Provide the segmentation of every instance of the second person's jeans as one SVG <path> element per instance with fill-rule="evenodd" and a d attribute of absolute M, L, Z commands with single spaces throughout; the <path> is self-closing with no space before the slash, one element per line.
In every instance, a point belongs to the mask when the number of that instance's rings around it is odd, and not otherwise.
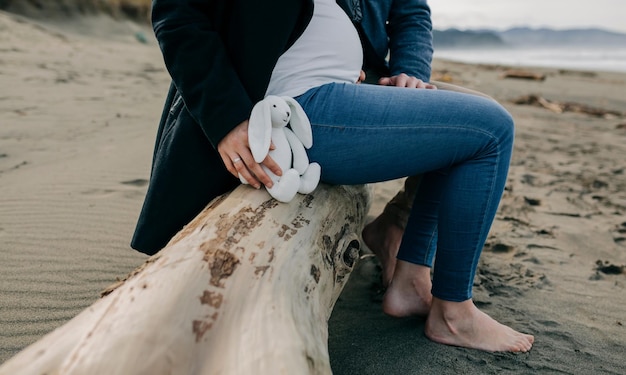
<path fill-rule="evenodd" d="M 323 182 L 334 184 L 358 184 L 378 182 L 421 174 L 423 178 L 413 205 L 397 259 L 430 267 L 436 249 L 432 295 L 441 299 L 460 302 L 471 298 L 472 285 L 479 257 L 495 215 L 505 184 L 513 146 L 514 130 L 512 118 L 505 109 L 494 101 L 483 97 L 442 90 L 412 89 L 360 84 L 337 84 L 331 83 L 310 90 L 296 98 L 303 107 L 312 123 L 314 145 L 308 152 L 310 160 L 321 164 Z"/>

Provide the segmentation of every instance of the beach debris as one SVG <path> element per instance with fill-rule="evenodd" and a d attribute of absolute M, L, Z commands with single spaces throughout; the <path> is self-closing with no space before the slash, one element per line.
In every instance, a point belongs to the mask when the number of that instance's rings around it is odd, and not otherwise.
<path fill-rule="evenodd" d="M 586 71 L 570 70 L 562 69 L 557 72 L 561 75 L 572 75 L 591 78 L 598 76 L 596 72 Z"/>
<path fill-rule="evenodd" d="M 596 117 L 611 118 L 624 116 L 624 113 L 617 111 L 588 106 L 584 104 L 571 102 L 561 102 L 551 101 L 535 94 L 521 96 L 515 99 L 511 100 L 512 103 L 520 105 L 530 105 L 542 107 L 550 110 L 556 113 L 570 112 L 587 114 Z"/>
<path fill-rule="evenodd" d="M 446 70 L 441 70 L 443 71 L 435 71 L 432 73 L 431 80 L 436 81 L 444 82 L 447 83 L 451 83 L 455 81 L 451 73 Z"/>
<path fill-rule="evenodd" d="M 506 244 L 500 243 L 495 243 L 487 242 L 485 245 L 485 249 L 494 253 L 509 253 L 515 250 L 514 246 Z"/>
<path fill-rule="evenodd" d="M 624 270 L 625 266 L 619 266 L 612 264 L 608 261 L 597 260 L 596 263 L 596 271 L 602 272 L 602 273 L 610 275 L 616 275 L 624 273 Z"/>
<path fill-rule="evenodd" d="M 537 206 L 541 205 L 541 199 L 531 198 L 524 196 L 524 200 L 528 205 L 533 206 Z"/>
<path fill-rule="evenodd" d="M 512 103 L 519 105 L 528 105 L 539 106 L 550 110 L 557 113 L 563 113 L 563 108 L 557 103 L 553 103 L 542 97 L 537 95 L 531 94 L 529 95 L 524 95 L 512 100 Z"/>
<path fill-rule="evenodd" d="M 143 44 L 147 44 L 148 42 L 148 40 L 146 36 L 142 31 L 139 31 L 134 34 L 134 35 L 137 41 Z"/>
<path fill-rule="evenodd" d="M 524 70 L 514 69 L 510 69 L 501 74 L 501 78 L 507 78 L 522 79 L 539 81 L 543 81 L 546 79 L 546 75 L 542 73 L 536 73 Z"/>

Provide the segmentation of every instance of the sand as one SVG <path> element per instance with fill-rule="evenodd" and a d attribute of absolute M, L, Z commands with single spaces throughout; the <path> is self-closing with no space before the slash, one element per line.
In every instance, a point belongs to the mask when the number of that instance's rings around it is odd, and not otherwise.
<path fill-rule="evenodd" d="M 329 321 L 331 363 L 335 374 L 621 374 L 626 373 L 626 121 L 625 115 L 596 116 L 567 110 L 561 114 L 541 106 L 513 104 L 513 100 L 532 93 L 555 103 L 577 103 L 620 114 L 626 111 L 626 74 L 569 71 L 525 66 L 527 71 L 546 76 L 544 81 L 501 77 L 508 67 L 464 64 L 435 61 L 436 76 L 487 93 L 505 105 L 516 120 L 516 145 L 506 191 L 481 260 L 474 290 L 477 305 L 498 320 L 537 337 L 533 350 L 528 354 L 487 353 L 432 343 L 424 336 L 422 319 L 393 319 L 381 313 L 380 267 L 366 249 Z M 64 323 L 98 299 L 100 291 L 141 264 L 147 257 L 130 249 L 128 244 L 145 194 L 156 127 L 169 80 L 150 28 L 101 16 L 84 17 L 44 24 L 0 11 L 0 363 Z M 401 185 L 401 180 L 375 185 L 376 194 L 370 214 L 372 219 Z"/>

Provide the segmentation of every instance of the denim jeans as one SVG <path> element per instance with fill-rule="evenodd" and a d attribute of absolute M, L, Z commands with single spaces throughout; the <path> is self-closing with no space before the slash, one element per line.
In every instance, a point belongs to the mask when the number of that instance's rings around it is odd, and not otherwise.
<path fill-rule="evenodd" d="M 403 187 L 397 193 L 385 206 L 382 213 L 395 225 L 404 231 L 408 220 L 413 202 L 417 192 L 422 175 L 417 175 L 413 176 L 408 176 L 404 181 Z M 431 80 L 430 83 L 434 84 L 440 90 L 446 90 L 481 96 L 492 100 L 496 100 L 486 94 L 460 86 L 438 81 Z M 375 80 L 369 81 L 373 83 L 377 82 L 380 77 L 374 76 Z M 367 74 L 365 82 L 372 76 L 371 74 Z M 428 263 L 432 265 L 432 260 Z"/>
<path fill-rule="evenodd" d="M 471 298 L 473 281 L 479 257 L 499 204 L 506 180 L 512 151 L 514 134 L 513 120 L 506 110 L 494 101 L 483 97 L 450 91 L 401 88 L 361 84 L 340 84 L 332 83 L 311 89 L 297 98 L 311 121 L 314 144 L 308 151 L 309 159 L 321 165 L 323 182 L 334 184 L 355 184 L 372 183 L 423 174 L 400 247 L 398 259 L 417 264 L 433 267 L 433 296 L 448 301 L 464 301 Z M 436 261 L 431 263 L 436 250 Z"/>

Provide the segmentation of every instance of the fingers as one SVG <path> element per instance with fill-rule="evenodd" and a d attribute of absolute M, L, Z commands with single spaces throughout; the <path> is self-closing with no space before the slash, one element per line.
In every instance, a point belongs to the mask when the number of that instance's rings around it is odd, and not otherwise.
<path fill-rule="evenodd" d="M 236 177 L 240 176 L 252 186 L 258 190 L 262 184 L 270 188 L 273 186 L 273 181 L 265 171 L 260 164 L 255 162 L 252 154 L 248 151 L 246 157 L 241 155 L 246 153 L 243 151 L 236 156 L 228 156 L 223 159 L 228 171 Z M 266 160 L 271 160 L 271 164 L 265 165 L 277 175 L 281 175 L 282 173 L 280 168 L 271 158 L 267 157 Z"/>
<path fill-rule="evenodd" d="M 395 86 L 397 87 L 416 88 L 425 88 L 425 83 L 421 80 L 415 77 L 407 75 L 403 73 L 395 77 Z M 394 78 L 393 76 L 392 79 Z"/>
<path fill-rule="evenodd" d="M 250 149 L 247 131 L 248 121 L 244 121 L 227 134 L 218 145 L 217 149 L 227 170 L 234 176 L 238 178 L 240 176 L 252 186 L 258 189 L 262 184 L 270 188 L 273 186 L 273 181 L 263 167 L 264 166 L 277 176 L 282 176 L 282 171 L 278 164 L 268 155 L 260 164 L 255 161 Z M 270 150 L 276 149 L 275 145 L 270 143 Z"/>
<path fill-rule="evenodd" d="M 366 79 L 366 75 L 365 71 L 361 70 L 359 76 L 358 81 L 357 79 L 357 84 L 362 82 Z"/>
<path fill-rule="evenodd" d="M 271 178 L 262 167 L 262 164 L 272 171 L 275 175 L 282 176 L 282 171 L 276 162 L 268 155 L 261 165 L 255 161 L 249 149 L 243 149 L 235 153 L 230 154 L 219 152 L 228 171 L 234 176 L 238 178 L 240 176 L 252 186 L 258 190 L 262 184 L 270 188 L 273 186 L 273 181 Z"/>
<path fill-rule="evenodd" d="M 274 161 L 272 157 L 268 154 L 261 164 L 267 168 L 273 173 L 278 176 L 282 176 L 282 170 L 278 164 Z"/>
<path fill-rule="evenodd" d="M 238 178 L 239 176 L 238 168 L 241 168 L 241 165 L 243 165 L 243 162 L 241 158 L 238 154 L 234 153 L 231 156 L 224 152 L 218 150 L 224 164 L 229 172 L 234 176 Z M 248 179 L 245 180 L 249 181 Z"/>
<path fill-rule="evenodd" d="M 425 82 L 413 76 L 409 76 L 404 73 L 395 76 L 389 77 L 382 77 L 378 82 L 379 85 L 401 87 L 411 88 L 426 89 L 436 89 L 435 85 Z"/>
<path fill-rule="evenodd" d="M 262 164 L 256 163 L 250 154 L 251 158 L 249 163 L 247 162 L 245 166 L 247 170 L 245 171 L 249 174 L 255 179 L 255 183 L 259 182 L 269 188 L 273 187 L 273 181 L 270 177 L 262 167 Z M 261 187 L 254 184 L 250 184 L 257 188 Z M 264 161 L 269 158 L 269 155 Z M 280 171 L 280 168 L 277 169 Z"/>
<path fill-rule="evenodd" d="M 274 185 L 272 178 L 267 173 L 263 166 L 270 170 L 275 176 L 282 176 L 282 169 L 268 154 L 261 164 L 255 162 L 253 157 L 250 152 L 249 156 L 244 158 L 236 157 L 232 159 L 232 164 L 234 171 L 233 175 L 237 176 L 241 175 L 250 185 L 258 189 L 262 184 L 269 188 L 270 188 Z"/>
<path fill-rule="evenodd" d="M 382 77 L 378 80 L 378 84 L 384 86 L 392 86 L 392 77 Z"/>
<path fill-rule="evenodd" d="M 231 174 L 236 177 L 240 176 L 244 179 L 252 186 L 259 189 L 262 182 L 271 187 L 272 180 L 263 172 L 263 177 L 257 178 L 254 173 L 255 169 L 260 169 L 260 167 L 254 160 L 249 147 L 247 130 L 248 128 L 248 121 L 243 121 L 227 134 L 220 142 L 217 148 L 224 165 Z"/>
<path fill-rule="evenodd" d="M 240 157 L 236 157 L 232 159 L 232 165 L 235 173 L 231 172 L 236 176 L 240 176 L 248 182 L 252 186 L 257 189 L 261 188 L 261 183 L 249 169 L 247 166 L 245 159 Z M 247 158 L 248 162 L 252 157 Z M 255 163 L 253 159 L 251 163 Z"/>
<path fill-rule="evenodd" d="M 416 88 L 418 84 L 418 79 L 414 77 L 411 77 L 403 73 L 395 77 L 395 86 L 397 87 Z M 394 78 L 393 76 L 392 79 Z"/>

